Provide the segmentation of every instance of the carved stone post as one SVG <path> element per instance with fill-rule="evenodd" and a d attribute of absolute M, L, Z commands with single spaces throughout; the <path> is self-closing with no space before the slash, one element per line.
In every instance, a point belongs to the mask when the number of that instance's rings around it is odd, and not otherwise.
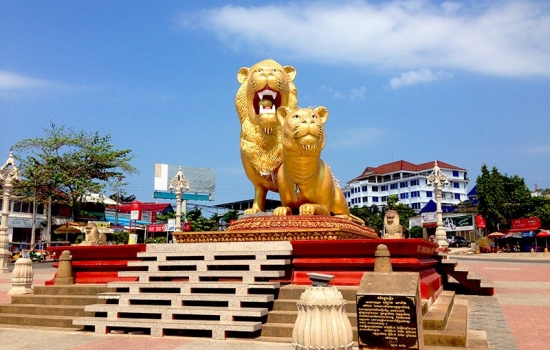
<path fill-rule="evenodd" d="M 446 231 L 443 224 L 442 215 L 442 207 L 441 203 L 442 197 L 442 187 L 449 184 L 447 177 L 440 169 L 436 160 L 434 166 L 432 173 L 428 176 L 427 181 L 427 185 L 434 185 L 434 191 L 436 199 L 437 228 L 436 231 L 436 243 L 442 248 L 448 248 L 448 243 L 446 237 Z"/>
<path fill-rule="evenodd" d="M 66 250 L 61 253 L 59 260 L 58 270 L 54 281 L 54 285 L 74 285 L 74 278 L 72 272 L 72 257 L 70 251 Z"/>
<path fill-rule="evenodd" d="M 176 231 L 181 231 L 181 204 L 182 194 L 190 189 L 189 185 L 189 181 L 185 177 L 183 173 L 180 165 L 178 171 L 174 178 L 170 181 L 169 190 L 176 190 Z"/>
<path fill-rule="evenodd" d="M 293 331 L 293 346 L 295 350 L 312 350 L 316 349 L 337 350 L 351 350 L 353 343 L 353 337 L 351 324 L 346 313 L 346 302 L 341 294 L 335 286 L 320 286 L 314 282 L 314 286 L 307 287 L 297 303 L 298 309 L 298 316 Z"/>
<path fill-rule="evenodd" d="M 9 245 L 9 238 L 7 233 L 8 227 L 7 223 L 8 221 L 10 202 L 10 198 L 13 191 L 13 182 L 19 179 L 19 171 L 15 165 L 15 163 L 12 152 L 10 151 L 9 157 L 0 169 L 0 184 L 2 185 L 3 191 L 2 209 L 1 216 L 2 218 L 0 226 L 0 273 L 8 273 L 9 271 L 7 266 L 9 257 L 8 247 Z"/>
<path fill-rule="evenodd" d="M 12 273 L 12 288 L 8 291 L 8 295 L 32 294 L 33 292 L 32 286 L 34 274 L 33 267 L 33 261 L 29 258 L 25 258 L 21 257 L 15 262 L 15 266 Z"/>

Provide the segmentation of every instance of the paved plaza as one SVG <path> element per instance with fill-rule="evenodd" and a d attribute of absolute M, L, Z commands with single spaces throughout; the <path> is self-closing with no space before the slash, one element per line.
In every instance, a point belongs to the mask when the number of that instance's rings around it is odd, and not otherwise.
<path fill-rule="evenodd" d="M 541 350 L 550 349 L 550 342 L 547 329 L 550 324 L 550 254 L 536 253 L 500 253 L 469 255 L 459 254 L 450 256 L 459 261 L 459 266 L 465 266 L 485 278 L 493 281 L 495 285 L 495 297 L 490 297 L 461 295 L 456 298 L 469 301 L 469 329 L 485 331 L 491 350 Z M 97 335 L 91 332 L 71 331 L 52 331 L 36 328 L 11 327 L 0 325 L 0 349 L 97 350 L 123 349 L 172 350 L 200 350 L 205 349 L 228 350 L 240 349 L 255 350 L 290 350 L 294 348 L 289 344 L 259 342 L 252 340 L 236 340 L 230 339 L 219 341 L 201 338 L 187 338 L 171 337 L 155 338 L 141 335 Z M 49 262 L 35 265 L 34 285 L 42 285 L 54 276 L 55 270 Z M 10 298 L 7 293 L 11 287 L 11 273 L 0 274 L 0 303 L 10 303 Z M 12 263 L 9 270 L 13 269 Z"/>

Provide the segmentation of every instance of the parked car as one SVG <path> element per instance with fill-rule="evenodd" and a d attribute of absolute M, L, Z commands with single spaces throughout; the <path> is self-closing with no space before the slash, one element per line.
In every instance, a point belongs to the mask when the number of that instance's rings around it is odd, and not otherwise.
<path fill-rule="evenodd" d="M 464 238 L 460 236 L 451 236 L 451 237 L 447 239 L 450 248 L 451 247 L 471 247 L 471 241 L 467 240 Z"/>

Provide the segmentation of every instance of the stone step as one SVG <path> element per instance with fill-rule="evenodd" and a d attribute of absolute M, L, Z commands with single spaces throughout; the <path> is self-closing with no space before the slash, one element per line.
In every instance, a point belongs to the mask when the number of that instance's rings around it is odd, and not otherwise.
<path fill-rule="evenodd" d="M 217 266 L 226 268 L 231 266 L 242 268 L 242 266 L 248 266 L 248 271 L 260 271 L 263 266 L 276 265 L 290 265 L 290 259 L 257 259 L 224 260 L 180 260 L 158 261 L 129 261 L 127 266 L 133 266 L 148 267 L 148 271 L 158 271 L 162 269 L 181 271 L 183 267 L 187 267 L 191 270 L 198 271 L 203 271 L 212 270 Z"/>
<path fill-rule="evenodd" d="M 454 306 L 449 316 L 445 330 L 424 330 L 424 344 L 432 346 L 441 346 L 464 347 L 467 345 L 467 338 L 468 332 L 467 328 L 468 320 L 468 311 L 467 302 L 455 301 Z"/>
<path fill-rule="evenodd" d="M 273 290 L 272 293 L 281 286 L 279 283 L 265 282 L 253 282 L 249 283 L 235 282 L 196 282 L 192 283 L 186 282 L 179 282 L 160 281 L 156 282 L 112 282 L 107 285 L 113 290 L 127 289 L 131 293 L 138 293 L 149 290 L 154 290 L 160 293 L 164 292 L 171 293 L 179 293 L 183 294 L 194 293 L 220 293 L 216 290 L 225 291 L 226 294 L 249 294 L 251 290 Z"/>
<path fill-rule="evenodd" d="M 26 304 L 49 305 L 79 305 L 83 306 L 103 302 L 96 296 L 78 296 L 56 295 L 37 295 L 27 294 L 25 295 L 13 295 L 11 298 L 11 304 Z"/>
<path fill-rule="evenodd" d="M 240 281 L 247 283 L 256 282 L 256 279 L 261 278 L 276 278 L 283 277 L 286 273 L 283 271 L 235 271 L 215 270 L 213 271 L 167 271 L 151 272 L 147 271 L 143 272 L 137 271 L 122 271 L 117 275 L 120 277 L 138 277 L 140 282 L 147 282 L 159 280 L 163 280 L 184 281 L 195 282 L 215 280 Z"/>
<path fill-rule="evenodd" d="M 298 311 L 278 311 L 274 310 L 269 312 L 267 322 L 270 323 L 285 323 L 294 325 L 296 321 L 298 315 Z M 356 311 L 351 313 L 347 313 L 348 318 L 352 326 L 355 327 L 357 326 L 357 315 Z"/>
<path fill-rule="evenodd" d="M 0 306 L 0 319 L 5 314 L 34 315 L 44 315 L 42 316 L 50 315 L 57 316 L 78 317 L 93 316 L 93 312 L 86 312 L 82 306 L 62 305 L 47 305 L 25 304 L 5 304 Z"/>
<path fill-rule="evenodd" d="M 73 317 L 65 316 L 43 315 L 15 314 L 3 313 L 0 318 L 0 324 L 6 324 L 22 326 L 37 326 L 44 327 L 67 328 L 82 328 L 82 326 L 77 325 L 73 325 Z"/>
<path fill-rule="evenodd" d="M 274 302 L 272 310 L 277 311 L 297 311 L 297 304 L 298 300 L 292 299 L 276 299 Z M 345 307 L 347 313 L 356 313 L 356 304 L 354 300 L 347 302 Z"/>
<path fill-rule="evenodd" d="M 259 331 L 262 326 L 261 322 L 241 321 L 214 321 L 202 320 L 198 322 L 195 320 L 167 320 L 145 319 L 134 318 L 132 319 L 112 319 L 92 317 L 85 318 L 77 318 L 73 321 L 75 325 L 86 326 L 94 326 L 96 334 L 105 334 L 110 333 L 113 328 L 129 330 L 135 329 L 140 330 L 144 330 L 149 333 L 154 337 L 164 336 L 167 330 L 175 330 L 212 331 L 212 339 L 225 339 L 227 332 L 246 332 L 251 333 Z"/>
<path fill-rule="evenodd" d="M 221 321 L 231 321 L 235 317 L 249 317 L 260 318 L 268 314 L 268 308 L 237 308 L 221 307 L 217 308 L 207 307 L 183 306 L 179 307 L 141 305 L 130 305 L 122 307 L 112 304 L 95 304 L 86 306 L 85 310 L 89 312 L 103 312 L 107 313 L 107 318 L 124 318 L 126 314 L 156 314 L 161 319 L 177 318 L 183 316 L 188 316 L 192 317 L 197 315 L 202 316 L 218 316 Z"/>
<path fill-rule="evenodd" d="M 72 285 L 62 285 L 40 286 L 33 286 L 33 294 L 37 295 L 96 295 L 99 293 L 105 292 L 114 291 L 114 289 L 108 287 L 104 284 L 76 284 Z"/>
<path fill-rule="evenodd" d="M 455 293 L 451 291 L 443 291 L 432 306 L 429 309 L 426 315 L 423 316 L 423 329 L 428 330 L 444 330 L 446 326 L 450 313 L 454 304 Z"/>
<path fill-rule="evenodd" d="M 274 301 L 274 295 L 252 294 L 243 295 L 225 294 L 169 294 L 147 293 L 136 294 L 122 293 L 102 293 L 98 297 L 108 299 L 119 299 L 119 305 L 127 305 L 148 302 L 152 304 L 156 302 L 169 302 L 171 306 L 177 307 L 186 304 L 186 302 L 200 302 L 216 304 L 224 303 L 231 307 L 240 307 L 242 303 L 266 303 Z"/>

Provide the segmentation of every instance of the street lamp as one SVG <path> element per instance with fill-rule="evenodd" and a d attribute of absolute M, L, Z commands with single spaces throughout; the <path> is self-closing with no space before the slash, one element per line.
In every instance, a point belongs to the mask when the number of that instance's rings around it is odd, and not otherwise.
<path fill-rule="evenodd" d="M 446 239 L 446 231 L 443 224 L 442 215 L 442 208 L 441 204 L 442 194 L 442 187 L 449 184 L 447 177 L 440 169 L 436 160 L 434 166 L 432 173 L 428 176 L 427 181 L 427 185 L 433 185 L 436 199 L 437 228 L 436 231 L 436 241 L 439 246 L 443 248 L 448 248 L 448 243 Z"/>
<path fill-rule="evenodd" d="M 10 151 L 9 157 L 0 169 L 0 184 L 2 184 L 3 190 L 3 196 L 1 216 L 2 220 L 0 224 L 0 273 L 8 273 L 9 271 L 7 266 L 9 253 L 7 249 L 9 245 L 9 238 L 7 233 L 8 225 L 7 227 L 8 222 L 10 198 L 13 191 L 13 181 L 19 180 L 19 171 L 15 164 L 12 152 Z"/>
<path fill-rule="evenodd" d="M 176 194 L 176 201 L 177 199 L 176 208 L 176 231 L 181 231 L 181 202 L 182 194 L 190 189 L 189 182 L 185 177 L 182 170 L 180 165 L 178 171 L 174 178 L 170 182 L 169 189 L 174 190 L 175 188 Z"/>

